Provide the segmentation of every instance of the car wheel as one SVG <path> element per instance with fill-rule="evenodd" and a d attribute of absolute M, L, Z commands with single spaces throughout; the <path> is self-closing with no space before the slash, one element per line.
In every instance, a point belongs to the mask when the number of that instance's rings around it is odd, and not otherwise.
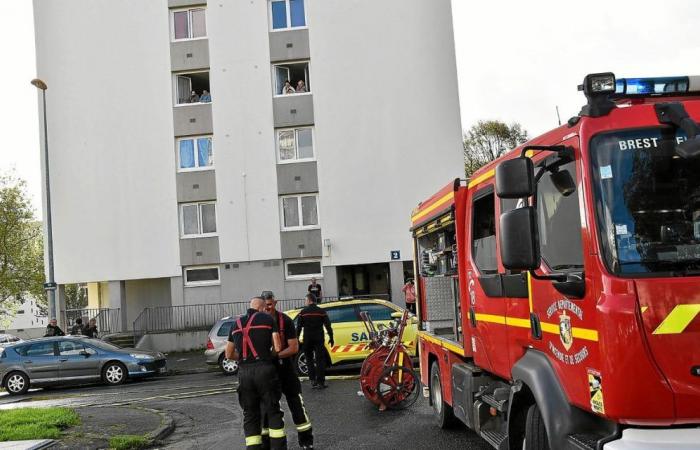
<path fill-rule="evenodd" d="M 295 366 L 297 373 L 301 376 L 308 376 L 308 367 L 305 354 L 300 350 L 295 357 Z"/>
<path fill-rule="evenodd" d="M 10 395 L 20 395 L 25 393 L 29 390 L 30 381 L 27 375 L 19 371 L 15 371 L 7 375 L 4 385 L 6 389 Z"/>
<path fill-rule="evenodd" d="M 452 407 L 445 402 L 441 385 L 441 381 L 439 365 L 436 360 L 431 366 L 430 375 L 430 391 L 431 401 L 437 424 L 440 428 L 445 429 L 449 428 L 455 424 L 455 418 Z"/>
<path fill-rule="evenodd" d="M 126 367 L 122 364 L 118 362 L 113 361 L 106 364 L 102 372 L 102 378 L 104 383 L 110 385 L 119 385 L 125 382 L 127 377 Z"/>
<path fill-rule="evenodd" d="M 222 354 L 219 359 L 219 366 L 222 371 L 225 375 L 234 375 L 238 373 L 239 367 L 239 361 L 226 359 L 224 355 Z"/>
<path fill-rule="evenodd" d="M 528 409 L 525 428 L 525 438 L 523 444 L 523 450 L 549 450 L 548 438 L 542 415 L 537 405 L 534 404 Z"/>

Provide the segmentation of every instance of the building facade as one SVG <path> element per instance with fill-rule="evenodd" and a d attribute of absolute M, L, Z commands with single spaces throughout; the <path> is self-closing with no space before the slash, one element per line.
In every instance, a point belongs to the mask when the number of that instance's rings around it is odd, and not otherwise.
<path fill-rule="evenodd" d="M 302 298 L 312 277 L 319 280 L 324 296 L 385 294 L 400 302 L 404 277 L 412 272 L 409 215 L 418 200 L 451 177 L 463 175 L 461 132 L 450 0 L 109 0 L 67 0 L 59 2 L 34 1 L 38 76 L 46 82 L 56 275 L 57 283 L 88 283 L 89 306 L 119 308 L 126 329 L 145 307 L 240 301 L 269 288 L 280 298 Z"/>

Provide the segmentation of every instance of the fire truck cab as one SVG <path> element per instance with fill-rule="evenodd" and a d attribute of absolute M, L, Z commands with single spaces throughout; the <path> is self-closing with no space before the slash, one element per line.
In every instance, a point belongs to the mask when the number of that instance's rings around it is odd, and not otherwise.
<path fill-rule="evenodd" d="M 700 125 L 700 77 L 618 79 L 611 73 L 587 75 L 581 87 L 589 103 L 568 123 L 528 142 L 476 172 L 469 181 L 454 180 L 414 209 L 412 217 L 420 331 L 419 344 L 421 380 L 440 427 L 460 421 L 498 449 L 700 449 Z"/>

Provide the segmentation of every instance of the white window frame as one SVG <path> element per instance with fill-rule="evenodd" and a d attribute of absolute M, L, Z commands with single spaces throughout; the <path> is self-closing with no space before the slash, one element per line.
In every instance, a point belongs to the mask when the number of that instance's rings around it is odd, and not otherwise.
<path fill-rule="evenodd" d="M 208 68 L 203 70 L 191 70 L 184 72 L 179 72 L 173 73 L 173 104 L 175 108 L 184 107 L 188 107 L 200 105 L 211 105 L 213 102 L 213 100 L 209 102 L 185 103 L 178 103 L 178 88 L 179 90 L 178 81 L 178 77 L 185 76 L 193 74 L 202 73 L 208 73 L 210 77 L 209 86 L 208 90 L 211 96 L 211 72 Z M 189 96 L 192 93 L 188 93 Z"/>
<path fill-rule="evenodd" d="M 214 158 L 214 154 L 213 135 L 197 135 L 195 136 L 189 136 L 176 139 L 177 168 L 177 172 L 190 172 L 201 171 L 214 170 L 215 166 L 215 163 L 209 166 L 200 166 L 199 156 L 198 149 L 196 143 L 197 139 L 207 138 L 211 139 L 212 145 L 212 158 Z M 182 168 L 181 165 L 180 142 L 186 140 L 193 140 L 195 145 L 194 144 L 195 160 L 196 164 L 195 167 L 189 168 Z"/>
<path fill-rule="evenodd" d="M 309 280 L 313 278 L 317 279 L 323 279 L 323 273 L 322 258 L 308 258 L 306 259 L 299 259 L 287 260 L 284 262 L 285 268 L 285 280 Z M 313 274 L 295 275 L 289 275 L 289 264 L 302 263 L 307 263 L 309 262 L 318 262 L 320 267 L 320 273 Z"/>
<path fill-rule="evenodd" d="M 317 192 L 315 193 L 306 193 L 280 196 L 279 201 L 280 219 L 281 231 L 293 231 L 304 230 L 321 229 L 321 224 L 320 220 L 321 212 L 320 214 L 319 196 Z M 300 225 L 298 226 L 286 227 L 284 223 L 284 211 L 283 200 L 288 198 L 297 198 L 297 202 L 298 208 Z M 302 202 L 301 197 L 310 197 L 315 196 L 316 201 L 317 221 L 317 225 L 302 225 L 303 219 Z"/>
<path fill-rule="evenodd" d="M 271 65 L 272 77 L 272 83 L 273 97 L 288 97 L 297 96 L 312 95 L 312 92 L 308 90 L 311 69 L 311 65 L 310 60 L 297 60 L 293 61 L 288 61 L 281 63 L 275 63 Z M 299 93 L 296 92 L 292 94 L 283 94 L 277 92 L 277 72 L 276 67 L 293 65 L 296 64 L 303 64 L 304 62 L 307 66 L 306 71 L 306 79 L 304 80 L 307 88 L 307 92 Z M 294 85 L 292 87 L 296 88 Z"/>
<path fill-rule="evenodd" d="M 171 42 L 180 42 L 197 40 L 208 39 L 208 30 L 206 14 L 206 6 L 195 6 L 193 7 L 186 7 L 174 9 L 170 9 L 170 22 Z M 205 10 L 205 19 L 206 35 L 201 37 L 175 38 L 175 21 L 174 16 L 176 12 L 188 11 L 188 33 L 191 37 L 192 31 L 192 16 L 191 11 L 195 10 Z"/>
<path fill-rule="evenodd" d="M 203 202 L 195 202 L 181 203 L 179 204 L 180 234 L 181 239 L 186 239 L 206 237 L 218 236 L 218 215 L 216 205 L 216 201 L 207 201 Z M 198 228 L 199 234 L 184 234 L 184 208 L 188 206 L 193 206 L 197 205 Z M 202 233 L 202 217 L 201 206 L 204 205 L 214 205 L 215 213 L 215 220 L 217 231 L 209 233 Z"/>
<path fill-rule="evenodd" d="M 291 15 L 290 0 L 279 0 L 285 2 L 286 11 L 287 27 L 275 29 L 273 25 L 272 6 L 273 0 L 268 0 L 269 30 L 271 32 L 280 32 L 292 30 L 300 30 L 308 28 L 308 17 L 307 10 L 308 4 L 307 0 L 303 0 L 304 2 L 304 19 L 305 25 L 303 26 L 291 27 Z"/>
<path fill-rule="evenodd" d="M 191 266 L 183 267 L 184 286 L 187 287 L 208 286 L 221 284 L 221 273 L 219 265 L 205 265 L 203 266 Z M 217 271 L 218 276 L 216 280 L 202 281 L 189 282 L 187 276 L 187 272 L 191 270 L 208 269 L 214 269 L 214 267 Z"/>
<path fill-rule="evenodd" d="M 278 164 L 288 164 L 311 161 L 316 161 L 315 131 L 313 126 L 309 126 L 305 127 L 301 127 L 283 128 L 275 129 L 275 137 L 277 158 Z M 294 131 L 295 151 L 295 158 L 287 160 L 282 160 L 280 152 L 280 133 L 284 132 L 287 131 Z M 299 158 L 298 130 L 307 130 L 305 129 L 311 130 L 312 146 L 313 156 L 309 158 Z"/>

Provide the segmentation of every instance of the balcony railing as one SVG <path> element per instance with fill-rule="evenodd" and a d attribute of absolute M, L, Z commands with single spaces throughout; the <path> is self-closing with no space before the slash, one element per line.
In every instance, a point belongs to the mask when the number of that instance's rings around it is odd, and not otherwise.
<path fill-rule="evenodd" d="M 103 336 L 112 333 L 117 333 L 121 331 L 121 317 L 119 308 L 112 309 L 108 308 L 85 308 L 81 309 L 71 309 L 62 311 L 66 324 L 66 328 L 65 332 L 68 333 L 75 324 L 76 319 L 81 318 L 83 322 L 83 326 L 87 326 L 90 319 L 95 319 L 99 336 Z"/>

